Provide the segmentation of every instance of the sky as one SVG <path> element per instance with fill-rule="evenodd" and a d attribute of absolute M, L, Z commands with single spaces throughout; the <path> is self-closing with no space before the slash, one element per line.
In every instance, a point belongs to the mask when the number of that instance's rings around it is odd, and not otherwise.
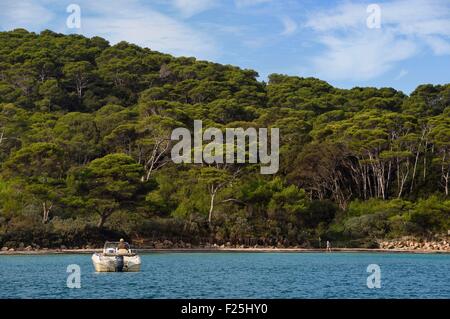
<path fill-rule="evenodd" d="M 65 34 L 76 33 L 88 36 L 102 36 L 113 44 L 123 40 L 176 56 L 193 56 L 197 58 L 258 71 L 261 80 L 267 80 L 268 74 L 275 73 L 320 78 L 337 87 L 348 88 L 358 86 L 393 87 L 409 95 L 418 85 L 427 83 L 438 84 L 450 83 L 450 0 L 335 1 L 331 0 L 103 0 L 0 0 L 0 30 L 4 31 L 21 28 L 36 32 L 48 29 Z M 73 3 L 80 9 L 79 29 L 73 22 Z"/>

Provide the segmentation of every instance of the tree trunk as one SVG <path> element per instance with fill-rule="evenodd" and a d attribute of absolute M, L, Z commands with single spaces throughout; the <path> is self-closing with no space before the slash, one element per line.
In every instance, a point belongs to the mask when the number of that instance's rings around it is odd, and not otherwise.
<path fill-rule="evenodd" d="M 425 182 L 427 175 L 427 156 L 428 146 L 428 142 L 426 139 L 425 144 L 424 153 L 423 170 L 423 179 Z M 433 148 L 432 150 L 432 155 L 433 153 Z"/>
<path fill-rule="evenodd" d="M 412 193 L 414 186 L 415 179 L 417 168 L 419 158 L 420 154 L 420 150 L 418 150 L 416 154 L 414 163 L 412 176 L 410 188 L 409 192 Z"/>
<path fill-rule="evenodd" d="M 389 189 L 391 182 L 392 165 L 392 161 L 390 160 L 389 159 L 388 166 L 388 170 L 386 182 L 386 186 L 385 190 L 386 194 L 389 194 Z"/>
<path fill-rule="evenodd" d="M 98 228 L 102 228 L 106 220 L 105 216 L 101 215 L 99 221 L 97 225 Z"/>
<path fill-rule="evenodd" d="M 100 218 L 98 224 L 97 222 L 97 227 L 100 228 L 102 228 L 104 225 L 107 219 L 112 213 L 113 212 L 108 212 L 100 214 Z"/>
<path fill-rule="evenodd" d="M 83 99 L 82 98 L 82 88 L 81 84 L 77 84 L 77 95 L 79 100 Z"/>
<path fill-rule="evenodd" d="M 446 153 L 444 150 L 444 154 L 443 156 L 441 169 L 442 173 L 442 178 L 444 181 L 444 187 L 446 196 L 448 196 L 449 192 L 449 187 L 448 185 L 450 176 L 449 175 L 449 170 L 446 171 L 446 166 L 447 166 L 445 162 L 446 158 Z"/>
<path fill-rule="evenodd" d="M 426 130 L 427 129 L 423 129 L 422 131 L 422 135 L 418 146 L 417 149 L 413 170 L 411 183 L 410 188 L 410 193 L 414 192 L 413 191 L 414 185 L 417 169 L 418 164 L 420 156 L 422 144 L 425 138 Z M 425 144 L 424 155 L 425 157 L 426 155 L 426 146 Z"/>
<path fill-rule="evenodd" d="M 42 205 L 43 205 L 43 217 L 42 221 L 44 225 L 45 224 L 48 222 L 49 218 L 49 215 L 51 208 L 52 210 L 53 204 L 50 204 L 49 207 L 45 201 L 44 201 Z"/>
<path fill-rule="evenodd" d="M 450 175 L 449 177 L 449 173 L 448 171 L 444 178 L 445 182 L 445 193 L 447 197 L 449 194 L 449 181 Z"/>
<path fill-rule="evenodd" d="M 214 204 L 215 204 L 214 202 L 216 193 L 214 190 L 211 194 L 210 206 L 208 220 L 209 225 L 211 225 L 212 218 L 212 214 L 214 209 Z"/>

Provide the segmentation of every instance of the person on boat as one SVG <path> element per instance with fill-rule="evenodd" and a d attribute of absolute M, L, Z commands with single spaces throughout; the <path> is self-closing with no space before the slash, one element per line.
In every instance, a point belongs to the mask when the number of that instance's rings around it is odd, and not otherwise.
<path fill-rule="evenodd" d="M 125 255 L 129 253 L 128 248 L 126 243 L 125 243 L 123 238 L 121 238 L 118 245 L 118 254 L 120 255 L 124 255 L 125 253 Z"/>
<path fill-rule="evenodd" d="M 331 252 L 331 245 L 330 241 L 327 240 L 326 245 L 326 250 L 327 252 Z"/>

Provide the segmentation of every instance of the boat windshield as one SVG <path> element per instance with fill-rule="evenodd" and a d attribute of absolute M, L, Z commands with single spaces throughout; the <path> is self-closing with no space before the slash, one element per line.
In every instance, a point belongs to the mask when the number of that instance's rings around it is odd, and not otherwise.
<path fill-rule="evenodd" d="M 106 253 L 110 254 L 114 254 L 116 253 L 118 248 L 119 242 L 106 242 L 104 246 L 103 252 Z M 128 250 L 130 254 L 131 253 L 131 249 L 130 245 L 126 242 L 125 243 L 124 242 L 126 248 L 127 247 Z"/>

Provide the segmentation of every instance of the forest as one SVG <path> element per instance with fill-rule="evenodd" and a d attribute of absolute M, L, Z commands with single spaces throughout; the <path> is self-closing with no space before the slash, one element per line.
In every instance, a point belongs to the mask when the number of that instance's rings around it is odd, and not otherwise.
<path fill-rule="evenodd" d="M 260 80 L 257 72 L 233 66 L 201 61 L 188 57 L 176 57 L 124 42 L 111 45 L 103 38 L 60 34 L 47 30 L 37 34 L 21 29 L 0 33 L 0 246 L 17 247 L 27 245 L 46 247 L 101 245 L 105 239 L 116 240 L 120 236 L 138 244 L 167 240 L 197 245 L 201 243 L 315 247 L 330 239 L 335 246 L 360 247 L 377 247 L 378 239 L 406 237 L 427 238 L 446 233 L 450 228 L 450 84 L 418 86 L 409 96 L 392 88 L 357 87 L 350 89 L 336 88 L 320 79 L 271 74 L 266 82 Z M 274 175 L 261 175 L 258 164 L 174 164 L 169 154 L 174 143 L 170 138 L 173 129 L 180 127 L 191 129 L 195 120 L 202 120 L 205 126 L 223 129 L 229 127 L 280 128 L 280 170 Z"/>

